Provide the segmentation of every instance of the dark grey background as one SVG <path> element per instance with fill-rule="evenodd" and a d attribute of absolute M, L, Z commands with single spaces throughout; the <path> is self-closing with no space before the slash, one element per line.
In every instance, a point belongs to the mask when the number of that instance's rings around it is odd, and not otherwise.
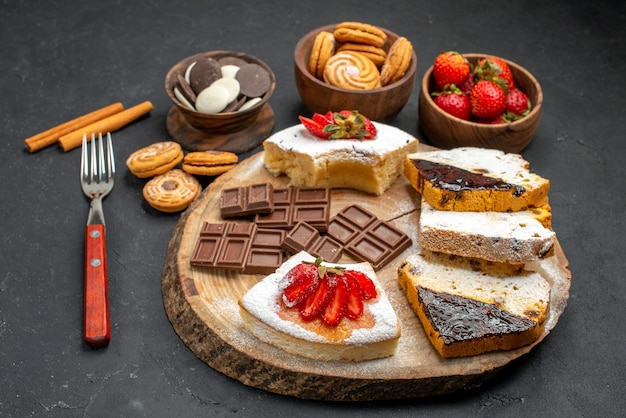
<path fill-rule="evenodd" d="M 0 259 L 0 416 L 334 416 L 338 414 L 358 416 L 625 416 L 625 373 L 624 198 L 625 133 L 626 9 L 624 2 L 517 1 L 509 2 L 322 0 L 305 2 L 263 1 L 108 1 L 0 2 L 1 139 L 0 156 L 2 244 Z M 304 401 L 251 388 L 218 373 L 197 359 L 176 335 L 166 317 L 161 297 L 161 275 L 169 238 L 179 216 L 157 213 L 143 202 L 141 191 L 144 181 L 131 176 L 123 162 L 133 150 L 168 138 L 164 118 L 171 104 L 164 91 L 164 77 L 170 67 L 184 57 L 207 50 L 228 49 L 252 53 L 268 63 L 275 71 L 278 86 L 270 101 L 276 115 L 276 130 L 295 124 L 302 108 L 293 80 L 293 49 L 299 37 L 316 27 L 343 20 L 357 20 L 382 26 L 410 38 L 418 54 L 418 82 L 408 104 L 392 123 L 427 142 L 418 129 L 417 102 L 419 80 L 439 51 L 483 52 L 503 56 L 528 68 L 542 84 L 545 97 L 543 117 L 534 141 L 523 153 L 534 171 L 550 179 L 554 226 L 569 261 L 573 278 L 569 304 L 554 331 L 528 355 L 511 365 L 479 390 L 436 399 L 350 404 Z M 114 134 L 119 171 L 115 188 L 104 204 L 108 233 L 112 342 L 107 349 L 94 351 L 82 345 L 83 235 L 88 206 L 78 183 L 80 151 L 64 153 L 57 146 L 29 155 L 22 140 L 57 124 L 119 100 L 128 107 L 148 99 L 156 106 L 151 115 Z"/>

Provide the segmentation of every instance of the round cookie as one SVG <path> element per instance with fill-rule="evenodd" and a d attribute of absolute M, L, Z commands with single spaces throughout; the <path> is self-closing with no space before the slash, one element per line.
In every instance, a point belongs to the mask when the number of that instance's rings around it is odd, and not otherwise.
<path fill-rule="evenodd" d="M 191 175 L 179 169 L 174 169 L 155 177 L 146 183 L 143 189 L 143 195 L 145 199 L 154 209 L 168 213 L 181 211 L 189 206 L 197 197 L 201 191 L 201 186 L 197 179 Z"/>
<path fill-rule="evenodd" d="M 309 60 L 309 72 L 315 77 L 319 79 L 323 79 L 323 71 L 327 61 L 335 52 L 335 39 L 332 33 L 326 31 L 322 31 L 316 35 Z"/>
<path fill-rule="evenodd" d="M 384 86 L 388 85 L 397 81 L 404 76 L 410 65 L 412 57 L 413 48 L 411 43 L 406 37 L 399 37 L 391 46 L 387 54 L 387 57 L 381 69 L 381 84 Z"/>
<path fill-rule="evenodd" d="M 261 66 L 255 63 L 249 63 L 240 67 L 240 68 L 235 77 L 235 78 L 240 84 L 240 93 L 248 97 L 259 97 L 265 94 L 269 89 L 271 82 L 268 72 Z"/>
<path fill-rule="evenodd" d="M 376 46 L 377 47 L 382 48 L 386 42 L 387 36 L 384 31 L 375 26 L 369 24 L 357 22 L 342 22 L 335 27 L 334 36 L 337 41 L 341 43 L 357 43 Z"/>
<path fill-rule="evenodd" d="M 182 168 L 185 172 L 197 175 L 216 176 L 222 174 L 235 166 L 238 161 L 238 157 L 236 154 L 229 152 L 213 150 L 209 150 L 207 151 L 198 151 L 188 153 L 184 158 Z"/>
<path fill-rule="evenodd" d="M 340 46 L 337 50 L 337 52 L 348 51 L 357 52 L 362 54 L 366 56 L 373 61 L 376 66 L 380 68 L 384 63 L 386 59 L 387 55 L 384 49 L 370 45 L 361 44 L 355 43 L 347 43 Z"/>
<path fill-rule="evenodd" d="M 374 63 L 364 55 L 358 53 L 347 51 L 342 52 L 338 52 L 329 59 L 324 70 L 324 81 L 329 84 L 338 87 L 350 90 L 368 90 L 380 87 L 380 74 L 378 69 Z"/>
<path fill-rule="evenodd" d="M 183 152 L 181 147 L 178 143 L 171 141 L 158 142 L 133 152 L 127 159 L 126 164 L 130 171 L 136 176 L 142 178 L 146 178 L 165 173 L 182 161 L 183 157 Z"/>

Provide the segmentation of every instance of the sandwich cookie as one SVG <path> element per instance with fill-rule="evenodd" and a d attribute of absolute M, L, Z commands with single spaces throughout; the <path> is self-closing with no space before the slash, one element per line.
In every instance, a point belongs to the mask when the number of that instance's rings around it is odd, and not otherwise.
<path fill-rule="evenodd" d="M 322 31 L 316 35 L 309 60 L 309 70 L 312 75 L 319 79 L 323 79 L 323 74 L 324 68 L 328 60 L 335 52 L 335 39 L 332 33 L 326 31 Z"/>
<path fill-rule="evenodd" d="M 146 147 L 140 149 L 131 154 L 127 159 L 126 164 L 130 171 L 136 176 L 140 178 L 146 178 L 165 173 L 181 162 L 183 158 L 183 152 L 181 147 L 178 143 L 171 141 L 158 142 Z"/>
<path fill-rule="evenodd" d="M 381 67 L 385 62 L 387 55 L 384 49 L 374 46 L 355 43 L 347 43 L 340 46 L 337 50 L 337 52 L 348 51 L 360 53 L 366 56 L 371 60 L 372 60 L 377 67 Z"/>
<path fill-rule="evenodd" d="M 344 22 L 337 25 L 334 32 L 334 36 L 337 41 L 341 43 L 357 43 L 371 45 L 382 48 L 386 42 L 387 36 L 384 31 L 375 26 L 369 24 L 357 22 Z"/>
<path fill-rule="evenodd" d="M 411 42 L 405 37 L 399 37 L 391 46 L 381 69 L 381 84 L 385 86 L 395 82 L 402 78 L 408 69 L 410 65 L 412 57 L 413 49 Z"/>
<path fill-rule="evenodd" d="M 196 175 L 217 176 L 235 167 L 238 161 L 238 157 L 236 154 L 229 152 L 213 150 L 207 151 L 189 152 L 184 158 L 182 168 L 185 172 Z"/>

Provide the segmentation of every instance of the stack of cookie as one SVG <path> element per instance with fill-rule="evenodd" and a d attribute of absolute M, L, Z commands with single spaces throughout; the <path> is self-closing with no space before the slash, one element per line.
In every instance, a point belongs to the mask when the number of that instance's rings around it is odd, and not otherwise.
<path fill-rule="evenodd" d="M 146 201 L 154 208 L 163 212 L 177 212 L 185 209 L 198 197 L 201 191 L 201 185 L 193 175 L 217 176 L 233 168 L 238 161 L 238 156 L 233 153 L 215 150 L 190 152 L 185 155 L 180 145 L 172 141 L 163 141 L 137 150 L 128 157 L 126 164 L 132 174 L 140 178 L 151 178 L 145 185 L 143 189 L 143 195 Z M 182 169 L 174 168 L 182 162 Z"/>
<path fill-rule="evenodd" d="M 324 30 L 319 32 L 314 41 L 309 61 L 309 71 L 317 78 L 333 86 L 351 90 L 370 90 L 386 86 L 395 82 L 402 78 L 410 66 L 413 50 L 411 42 L 404 37 L 399 37 L 386 50 L 387 40 L 387 34 L 381 29 L 373 25 L 357 22 L 343 22 L 336 26 L 333 33 Z"/>

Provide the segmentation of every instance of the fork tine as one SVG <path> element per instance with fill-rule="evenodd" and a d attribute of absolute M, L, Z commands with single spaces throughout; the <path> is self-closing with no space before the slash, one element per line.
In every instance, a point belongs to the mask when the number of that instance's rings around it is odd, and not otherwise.
<path fill-rule="evenodd" d="M 96 181 L 96 177 L 98 174 L 97 170 L 98 168 L 97 161 L 96 144 L 95 135 L 93 132 L 91 135 L 91 140 L 90 149 L 91 153 L 90 158 L 90 173 L 89 182 L 92 183 Z"/>
<path fill-rule="evenodd" d="M 110 132 L 108 132 L 107 135 L 107 150 L 108 176 L 107 180 L 112 180 L 115 174 L 115 162 L 113 148 L 112 140 Z"/>
<path fill-rule="evenodd" d="M 103 148 L 103 140 L 102 133 L 99 133 L 98 138 L 98 145 L 97 149 L 98 157 L 98 164 L 99 168 L 98 173 L 98 183 L 104 182 L 108 175 L 105 163 L 105 156 Z"/>
<path fill-rule="evenodd" d="M 83 134 L 82 143 L 81 167 L 81 179 L 84 183 L 89 177 L 88 164 L 88 155 L 87 138 L 86 134 Z"/>

